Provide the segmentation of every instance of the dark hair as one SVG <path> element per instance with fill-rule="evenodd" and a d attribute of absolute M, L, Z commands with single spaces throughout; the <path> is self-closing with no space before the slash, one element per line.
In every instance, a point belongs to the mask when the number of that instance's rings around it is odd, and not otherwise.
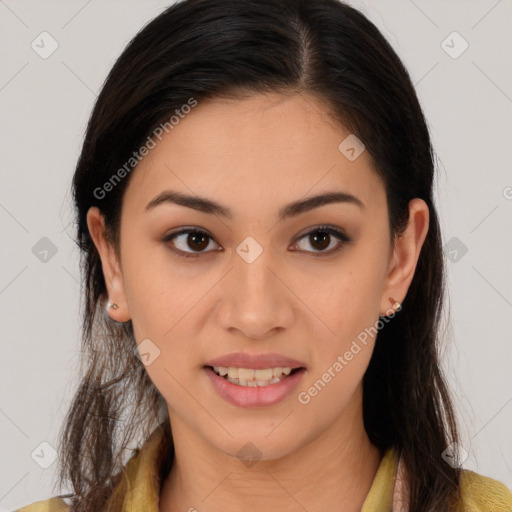
<path fill-rule="evenodd" d="M 144 440 L 166 415 L 165 403 L 134 351 L 136 347 L 131 321 L 119 325 L 105 314 L 106 289 L 100 258 L 87 229 L 86 216 L 90 207 L 97 206 L 104 216 L 109 237 L 118 249 L 121 203 L 130 175 L 113 182 L 113 178 L 152 134 L 184 105 L 221 97 L 242 98 L 256 93 L 311 94 L 325 102 L 335 120 L 361 138 L 386 189 L 391 239 L 402 233 L 408 219 L 408 202 L 414 198 L 423 198 L 430 210 L 430 225 L 402 311 L 379 331 L 374 352 L 364 378 L 363 416 L 365 428 L 372 443 L 384 450 L 392 446 L 400 452 L 408 472 L 411 512 L 450 511 L 460 499 L 460 469 L 449 466 L 440 456 L 447 446 L 458 441 L 455 415 L 439 361 L 440 322 L 445 288 L 445 272 L 439 223 L 433 200 L 434 158 L 428 129 L 411 80 L 402 62 L 376 27 L 360 11 L 335 0 L 187 0 L 173 5 L 144 27 L 130 42 L 109 73 L 91 115 L 73 181 L 73 187 L 85 298 L 83 306 L 83 376 L 62 429 L 60 484 L 69 481 L 74 488 L 73 511 L 101 511 L 116 484 L 129 444 Z M 166 433 L 170 459 L 174 449 L 169 429 Z M 110 183 L 108 194 L 98 193 Z"/>

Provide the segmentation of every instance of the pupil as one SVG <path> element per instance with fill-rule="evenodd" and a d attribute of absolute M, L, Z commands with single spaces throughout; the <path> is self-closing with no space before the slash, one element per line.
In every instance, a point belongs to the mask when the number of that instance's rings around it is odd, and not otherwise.
<path fill-rule="evenodd" d="M 201 233 L 191 233 L 190 235 L 189 233 L 189 247 L 193 249 L 201 250 L 205 248 L 208 245 L 206 241 L 207 237 L 207 236 Z M 193 244 L 197 244 L 194 248 Z M 193 243 L 190 243 L 191 239 Z"/>
<path fill-rule="evenodd" d="M 325 249 L 329 245 L 328 241 L 330 236 L 327 232 L 319 231 L 314 235 L 312 235 L 312 237 L 317 244 L 319 239 L 323 239 L 324 240 L 323 244 L 321 241 L 320 246 L 316 248 L 320 249 Z M 320 234 L 319 236 L 318 234 L 319 232 Z M 327 241 L 327 243 L 324 242 Z"/>

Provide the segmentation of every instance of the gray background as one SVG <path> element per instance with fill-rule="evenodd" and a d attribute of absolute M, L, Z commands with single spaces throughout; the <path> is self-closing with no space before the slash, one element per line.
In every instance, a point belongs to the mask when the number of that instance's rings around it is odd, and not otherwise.
<path fill-rule="evenodd" d="M 8 510 L 53 495 L 52 480 L 57 464 L 52 463 L 52 447 L 57 448 L 57 433 L 75 386 L 79 352 L 80 317 L 79 312 L 78 251 L 73 242 L 69 188 L 89 114 L 102 83 L 115 60 L 133 35 L 172 1 L 29 1 L 0 0 L 0 110 L 1 185 L 0 194 L 1 250 L 0 280 L 1 344 L 0 448 L 1 452 L 0 510 Z M 383 32 L 404 61 L 414 81 L 428 121 L 439 160 L 437 198 L 447 258 L 451 323 L 446 333 L 445 366 L 455 396 L 467 458 L 465 467 L 500 480 L 512 488 L 511 448 L 512 440 L 511 311 L 512 307 L 511 262 L 512 203 L 511 148 L 511 1 L 377 1 L 351 2 L 363 11 Z M 38 36 L 46 30 L 58 44 L 57 50 L 45 60 L 30 47 L 34 40 L 39 52 L 51 50 L 49 36 Z M 465 42 L 451 33 L 457 31 L 470 46 L 459 56 Z"/>

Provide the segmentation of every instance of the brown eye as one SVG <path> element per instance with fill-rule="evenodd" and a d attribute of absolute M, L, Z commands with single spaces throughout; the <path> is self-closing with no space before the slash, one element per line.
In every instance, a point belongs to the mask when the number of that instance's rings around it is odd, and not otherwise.
<path fill-rule="evenodd" d="M 191 249 L 199 251 L 203 251 L 208 245 L 208 235 L 202 233 L 196 232 L 192 232 L 194 233 L 189 233 L 186 240 L 188 245 Z"/>
<path fill-rule="evenodd" d="M 331 237 L 331 235 L 324 231 L 317 231 L 313 234 L 309 235 L 313 247 L 318 250 L 322 251 L 326 249 L 329 245 Z"/>
<path fill-rule="evenodd" d="M 196 229 L 183 229 L 179 231 L 166 236 L 163 241 L 174 252 L 180 256 L 185 257 L 198 257 L 203 253 L 207 253 L 221 250 L 220 246 L 214 242 L 212 237 L 207 232 Z M 327 226 L 323 227 L 319 227 L 303 235 L 295 245 L 301 251 L 312 254 L 314 256 L 327 256 L 336 252 L 347 242 L 352 240 L 342 231 Z M 303 247 L 302 240 L 306 240 L 313 250 L 308 250 Z"/>
<path fill-rule="evenodd" d="M 304 250 L 311 253 L 315 256 L 329 255 L 339 250 L 346 242 L 350 242 L 352 240 L 341 231 L 328 227 L 319 227 L 307 233 L 301 237 L 296 245 L 300 250 Z M 311 251 L 304 248 L 304 244 L 301 245 L 301 240 L 305 240 L 314 249 Z M 338 243 L 334 240 L 338 238 Z"/>
<path fill-rule="evenodd" d="M 209 234 L 203 231 L 195 229 L 186 229 L 169 235 L 164 238 L 164 242 L 167 243 L 171 242 L 171 248 L 184 257 L 193 257 L 197 254 L 198 255 L 203 252 L 210 252 L 205 250 L 210 246 L 210 241 L 214 241 Z"/>

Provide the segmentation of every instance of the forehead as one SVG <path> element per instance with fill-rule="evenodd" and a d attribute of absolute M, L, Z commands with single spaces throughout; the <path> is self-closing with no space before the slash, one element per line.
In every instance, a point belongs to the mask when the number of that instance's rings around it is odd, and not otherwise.
<path fill-rule="evenodd" d="M 327 106 L 315 97 L 307 95 L 258 94 L 244 99 L 216 99 L 200 102 L 186 114 L 182 114 L 169 133 L 164 133 L 161 141 L 155 139 L 156 144 L 133 171 L 124 201 L 129 209 L 142 212 L 149 201 L 166 189 L 178 190 L 188 194 L 211 197 L 241 214 L 255 213 L 268 208 L 275 210 L 281 205 L 305 196 L 336 189 L 357 196 L 364 202 L 380 207 L 385 199 L 383 186 L 373 169 L 370 155 L 365 150 L 354 160 L 349 160 L 339 147 L 352 134 L 333 119 Z"/>

